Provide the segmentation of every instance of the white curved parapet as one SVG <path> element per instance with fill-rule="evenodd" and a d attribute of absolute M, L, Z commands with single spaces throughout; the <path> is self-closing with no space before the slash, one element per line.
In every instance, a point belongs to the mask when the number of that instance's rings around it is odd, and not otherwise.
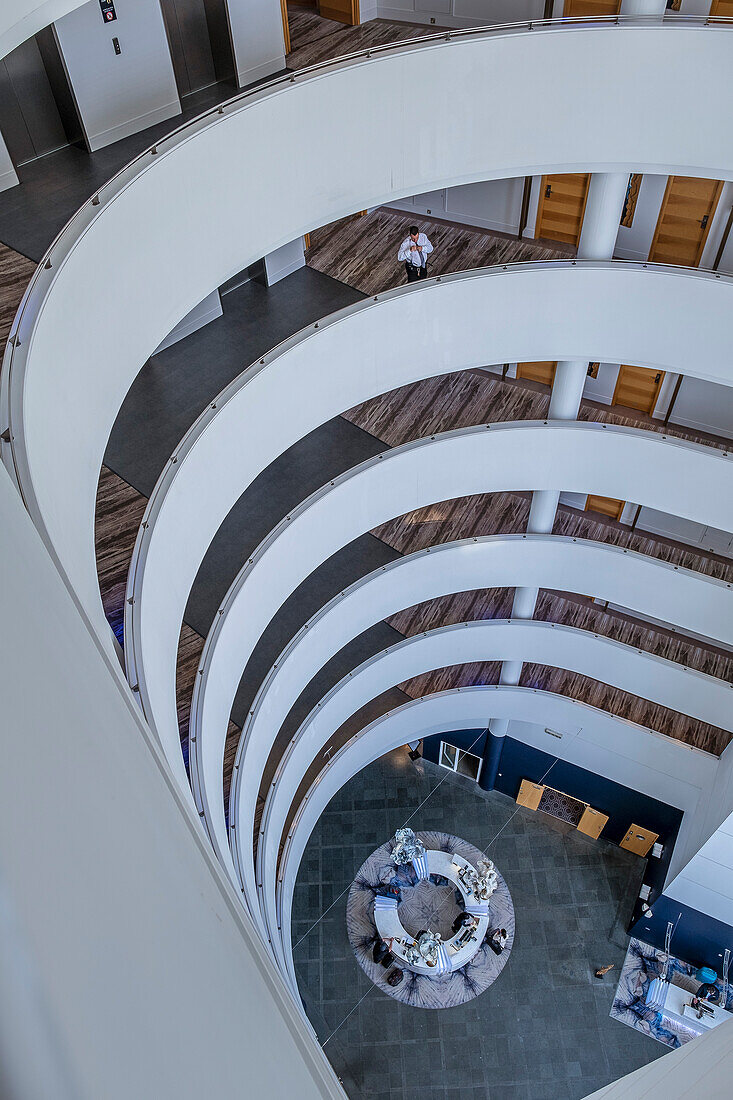
<path fill-rule="evenodd" d="M 520 422 L 462 429 L 403 445 L 360 464 L 312 495 L 279 524 L 259 546 L 231 586 L 205 644 L 201 664 L 207 675 L 196 677 L 191 716 L 200 731 L 190 750 L 190 768 L 194 789 L 215 847 L 228 868 L 233 869 L 225 828 L 221 775 L 225 737 L 232 704 L 241 674 L 271 618 L 300 583 L 336 551 L 360 535 L 397 516 L 453 497 L 498 491 L 550 489 L 628 499 L 693 520 L 733 530 L 733 496 L 729 491 L 733 460 L 720 451 L 638 429 L 572 422 Z M 147 704 L 156 703 L 152 713 L 163 715 L 175 700 L 173 689 L 159 675 L 152 681 L 148 669 Z M 159 733 L 170 731 L 164 742 L 171 754 L 180 753 L 174 704 L 167 728 L 158 724 Z"/>
<path fill-rule="evenodd" d="M 261 777 L 281 725 L 307 684 L 338 650 L 369 627 L 407 607 L 449 594 L 487 587 L 535 587 L 571 592 L 593 592 L 597 597 L 658 620 L 670 615 L 674 626 L 733 645 L 733 589 L 729 584 L 619 547 L 584 540 L 542 535 L 506 535 L 475 538 L 435 546 L 402 558 L 362 578 L 325 605 L 292 639 L 264 680 L 243 727 L 235 763 L 229 809 L 230 843 L 239 878 L 249 901 L 257 896 L 251 840 Z M 202 711 L 192 714 L 191 735 L 199 737 L 196 719 Z M 265 936 L 256 904 L 250 907 Z"/>
<path fill-rule="evenodd" d="M 490 619 L 455 624 L 410 637 L 366 661 L 334 686 L 321 700 L 302 723 L 282 757 L 266 799 L 258 855 L 257 877 L 267 926 L 276 950 L 275 879 L 281 839 L 293 800 L 311 764 L 339 728 L 363 706 L 391 688 L 414 677 L 443 667 L 477 662 L 518 660 L 566 669 L 718 727 L 733 731 L 733 686 L 727 682 L 585 630 L 540 621 Z"/>
<path fill-rule="evenodd" d="M 3 0 L 0 9 L 0 60 L 28 39 L 54 22 L 78 7 L 82 6 L 88 0 Z"/>
<path fill-rule="evenodd" d="M 489 716 L 518 720 L 540 726 L 550 725 L 557 729 L 592 728 L 595 741 L 614 743 L 628 735 L 635 744 L 644 741 L 649 758 L 658 761 L 664 756 L 664 802 L 670 802 L 670 776 L 679 776 L 674 804 L 685 810 L 693 810 L 700 790 L 707 787 L 712 773 L 710 757 L 690 747 L 564 696 L 529 688 L 502 686 L 483 686 L 456 689 L 414 700 L 380 717 L 357 734 L 333 756 L 309 789 L 289 829 L 278 875 L 278 920 L 282 953 L 289 971 L 291 987 L 298 997 L 292 958 L 291 933 L 292 897 L 300 861 L 311 833 L 330 800 L 349 779 L 383 754 L 403 744 L 450 730 L 475 729 L 486 725 Z M 639 788 L 652 797 L 661 795 L 651 771 Z M 566 759 L 573 760 L 572 744 L 565 749 Z"/>
<path fill-rule="evenodd" d="M 730 30 L 676 19 L 664 24 L 642 20 L 578 26 L 561 22 L 531 30 L 528 25 L 440 37 L 322 66 L 252 91 L 180 129 L 122 171 L 79 212 L 50 251 L 25 298 L 8 346 L 2 432 L 11 429 L 11 464 L 31 514 L 88 614 L 111 645 L 98 591 L 92 533 L 97 479 L 112 424 L 135 375 L 167 333 L 209 292 L 245 266 L 316 226 L 366 207 L 430 189 L 549 171 L 637 171 L 733 179 L 733 117 L 726 104 L 733 39 Z M 538 85 L 553 88 L 553 110 L 539 112 L 533 86 L 516 81 L 516 72 L 531 70 Z M 680 97 L 678 77 L 697 58 L 695 77 Z M 369 110 L 353 114 L 352 103 L 369 103 Z M 405 133 L 410 133 L 410 156 L 405 155 Z M 276 144 L 261 138 L 276 133 Z"/>
<path fill-rule="evenodd" d="M 228 386 L 189 430 L 157 484 L 145 514 L 132 558 L 125 611 L 125 653 L 130 683 L 139 683 L 145 714 L 158 731 L 179 778 L 183 778 L 175 710 L 175 660 L 181 623 L 188 595 L 209 544 L 234 503 L 264 468 L 287 448 L 329 418 L 374 396 L 422 378 L 494 362 L 581 358 L 644 364 L 680 373 L 689 373 L 724 384 L 733 384 L 733 337 L 728 320 L 733 313 L 733 278 L 673 268 L 635 264 L 564 261 L 553 263 L 532 263 L 452 275 L 382 295 L 339 312 L 290 338 Z M 416 333 L 420 354 L 403 355 L 403 332 Z M 517 316 L 532 316 L 533 325 L 517 325 Z M 700 319 L 705 318 L 705 341 L 699 339 Z M 196 524 L 190 523 L 195 500 Z"/>

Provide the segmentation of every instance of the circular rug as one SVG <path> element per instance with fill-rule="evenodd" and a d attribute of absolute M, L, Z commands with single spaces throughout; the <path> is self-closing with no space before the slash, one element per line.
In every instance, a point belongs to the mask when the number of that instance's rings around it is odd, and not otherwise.
<path fill-rule="evenodd" d="M 374 899 L 378 888 L 390 884 L 398 886 L 401 898 L 398 913 L 404 928 L 412 934 L 429 927 L 447 940 L 452 934 L 453 919 L 463 910 L 452 884 L 436 875 L 436 882 L 418 881 L 412 865 L 396 868 L 389 857 L 394 843 L 390 840 L 370 855 L 360 868 L 350 889 L 346 909 L 347 932 L 352 949 L 360 966 L 379 989 L 390 996 L 413 1007 L 436 1009 L 457 1006 L 480 995 L 496 980 L 506 964 L 513 944 L 515 928 L 514 908 L 507 885 L 497 870 L 498 885 L 489 902 L 489 929 L 504 928 L 509 936 L 506 947 L 498 957 L 486 943 L 463 968 L 440 976 L 419 975 L 404 968 L 402 982 L 394 988 L 387 984 L 388 970 L 373 961 L 372 952 L 378 936 L 374 918 Z M 460 838 L 440 832 L 420 832 L 416 834 L 427 849 L 457 853 L 476 867 L 483 854 L 478 849 Z"/>

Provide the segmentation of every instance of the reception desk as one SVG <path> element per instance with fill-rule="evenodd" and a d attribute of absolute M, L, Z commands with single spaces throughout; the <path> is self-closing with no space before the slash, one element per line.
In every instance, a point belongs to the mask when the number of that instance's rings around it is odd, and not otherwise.
<path fill-rule="evenodd" d="M 668 989 L 664 1006 L 660 1011 L 662 1016 L 682 1025 L 699 1034 L 716 1027 L 728 1020 L 733 1019 L 733 1013 L 720 1007 L 703 1002 L 713 1011 L 713 1016 L 703 1015 L 701 1019 L 690 1005 L 694 994 L 682 987 L 671 984 Z"/>

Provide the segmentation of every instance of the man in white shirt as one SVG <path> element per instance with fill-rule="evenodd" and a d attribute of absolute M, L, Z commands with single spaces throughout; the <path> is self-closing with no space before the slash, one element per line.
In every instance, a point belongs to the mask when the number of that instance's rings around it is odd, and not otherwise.
<path fill-rule="evenodd" d="M 409 227 L 409 234 L 400 247 L 398 254 L 398 261 L 405 264 L 408 284 L 421 278 L 427 278 L 427 257 L 433 251 L 433 247 L 425 234 L 419 231 L 418 227 L 414 225 Z"/>

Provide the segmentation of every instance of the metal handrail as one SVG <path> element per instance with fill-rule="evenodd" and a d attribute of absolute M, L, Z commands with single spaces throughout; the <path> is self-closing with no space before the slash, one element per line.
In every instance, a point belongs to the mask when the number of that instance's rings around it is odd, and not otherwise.
<path fill-rule="evenodd" d="M 408 52 L 415 48 L 474 38 L 493 37 L 543 30 L 559 31 L 587 26 L 698 26 L 702 28 L 713 25 L 733 29 L 731 22 L 723 17 L 672 15 L 657 16 L 612 15 L 530 20 L 471 28 L 461 28 L 419 36 L 404 41 L 365 48 L 291 72 L 249 89 L 183 123 L 137 156 L 115 174 L 75 212 L 50 245 L 29 283 L 11 326 L 0 374 L 0 442 L 9 445 L 13 475 L 26 507 L 43 529 L 43 522 L 24 490 L 23 459 L 15 445 L 16 429 L 12 422 L 12 408 L 10 397 L 16 348 L 20 346 L 23 324 L 31 302 L 40 290 L 42 281 L 53 281 L 53 273 L 78 237 L 99 212 L 98 208 L 111 199 L 167 147 L 174 146 L 205 124 L 289 85 L 318 75 L 332 69 L 393 53 Z M 22 424 L 16 428 L 22 434 Z"/>

